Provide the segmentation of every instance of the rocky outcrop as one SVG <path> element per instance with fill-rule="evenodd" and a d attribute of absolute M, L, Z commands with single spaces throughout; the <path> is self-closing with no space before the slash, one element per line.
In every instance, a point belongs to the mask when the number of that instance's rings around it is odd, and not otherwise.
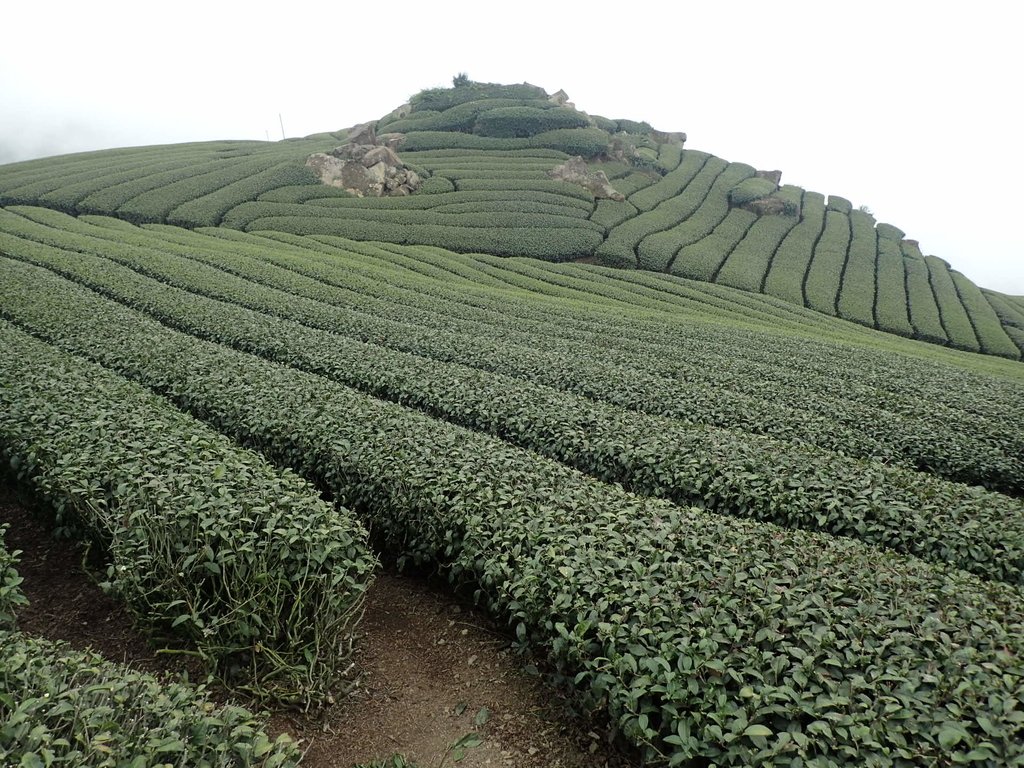
<path fill-rule="evenodd" d="M 743 203 L 740 207 L 761 216 L 766 215 L 799 215 L 799 210 L 793 210 L 794 206 L 781 198 L 773 196 L 768 196 Z"/>
<path fill-rule="evenodd" d="M 550 178 L 578 185 L 591 192 L 598 199 L 609 199 L 617 201 L 624 201 L 626 197 L 613 188 L 604 171 L 590 169 L 584 159 L 580 156 L 576 156 L 547 172 Z"/>
<path fill-rule="evenodd" d="M 768 171 L 764 170 L 758 170 L 756 173 L 756 177 L 766 179 L 772 182 L 777 186 L 781 183 L 782 170 L 776 170 Z"/>
<path fill-rule="evenodd" d="M 306 163 L 324 184 L 343 189 L 358 197 L 404 196 L 415 192 L 423 182 L 418 174 L 403 163 L 395 152 L 404 139 L 404 135 L 394 133 L 377 136 L 372 122 L 354 127 L 350 132 L 347 142 L 328 153 L 316 153 L 308 157 Z"/>
<path fill-rule="evenodd" d="M 575 109 L 575 106 L 566 92 L 561 89 L 555 93 L 548 96 L 548 101 L 556 105 L 573 109 Z"/>
<path fill-rule="evenodd" d="M 640 155 L 636 144 L 625 134 L 611 136 L 611 140 L 605 152 L 604 157 L 609 160 L 631 164 L 637 164 Z"/>
<path fill-rule="evenodd" d="M 681 148 L 683 147 L 687 139 L 687 134 L 684 132 L 666 132 L 655 130 L 649 131 L 652 139 L 659 144 L 675 144 Z"/>

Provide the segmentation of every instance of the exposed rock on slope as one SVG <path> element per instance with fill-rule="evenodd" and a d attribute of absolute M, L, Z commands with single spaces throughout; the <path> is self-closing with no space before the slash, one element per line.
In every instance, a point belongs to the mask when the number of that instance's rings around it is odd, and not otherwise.
<path fill-rule="evenodd" d="M 613 188 L 604 171 L 600 170 L 591 170 L 581 156 L 575 156 L 548 172 L 548 176 L 553 179 L 579 185 L 591 192 L 598 199 L 604 198 L 619 201 L 624 201 L 625 197 Z"/>
<path fill-rule="evenodd" d="M 309 156 L 305 164 L 317 174 L 322 183 L 343 189 L 358 197 L 404 196 L 415 192 L 423 182 L 418 174 L 403 163 L 395 152 L 404 138 L 401 134 L 384 134 L 378 137 L 371 122 L 353 128 L 348 137 L 348 142 L 327 153 L 315 153 Z"/>

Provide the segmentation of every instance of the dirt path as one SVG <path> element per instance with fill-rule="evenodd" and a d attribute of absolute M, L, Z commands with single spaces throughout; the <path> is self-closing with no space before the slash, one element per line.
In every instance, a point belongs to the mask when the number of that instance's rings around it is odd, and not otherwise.
<path fill-rule="evenodd" d="M 485 766 L 521 768 L 627 768 L 632 764 L 605 746 L 600 736 L 566 714 L 563 702 L 537 679 L 521 672 L 518 657 L 509 650 L 509 640 L 484 617 L 460 604 L 442 590 L 417 579 L 383 573 L 369 591 L 357 660 L 362 676 L 359 689 L 348 699 L 324 711 L 314 720 L 276 712 L 271 725 L 302 740 L 308 751 L 302 765 L 312 768 L 345 768 L 400 753 L 421 768 L 478 768 Z M 19 614 L 19 627 L 27 632 L 95 649 L 111 660 L 126 661 L 150 671 L 176 675 L 188 670 L 186 657 L 157 655 L 133 626 L 126 611 L 100 591 L 83 571 L 80 546 L 52 538 L 47 527 L 28 511 L 9 488 L 0 486 L 0 522 L 10 522 L 6 546 L 24 551 L 18 567 L 30 605 Z M 462 738 L 480 742 L 462 751 L 451 748 Z M 192 668 L 192 679 L 203 678 Z"/>

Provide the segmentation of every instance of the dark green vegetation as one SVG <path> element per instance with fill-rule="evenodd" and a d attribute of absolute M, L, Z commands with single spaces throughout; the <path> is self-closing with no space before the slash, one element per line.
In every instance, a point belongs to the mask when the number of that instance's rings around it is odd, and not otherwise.
<path fill-rule="evenodd" d="M 349 661 L 350 637 L 375 559 L 366 551 L 365 530 L 346 513 L 322 502 L 304 480 L 271 468 L 261 456 L 243 450 L 148 392 L 99 367 L 84 365 L 4 323 L 0 328 L 0 340 L 9 352 L 0 363 L 0 453 L 7 467 L 58 512 L 58 521 L 75 525 L 110 553 L 109 584 L 140 621 L 190 639 L 213 671 L 258 695 L 302 703 L 324 699 Z"/>
<path fill-rule="evenodd" d="M 358 517 L 388 555 L 441 570 L 507 625 L 577 697 L 581 709 L 600 711 L 654 763 L 779 764 L 860 762 L 907 765 L 948 762 L 1000 765 L 1021 761 L 1024 629 L 1024 508 L 1020 502 L 1024 391 L 1019 364 L 900 340 L 774 298 L 669 276 L 282 233 L 249 234 L 226 228 L 186 229 L 14 206 L 0 214 L 0 310 L 19 371 L 4 376 L 3 395 L 28 408 L 53 359 L 74 373 L 46 391 L 107 377 L 155 406 L 162 398 L 283 467 L 297 471 Z M 130 500 L 138 492 L 129 467 L 111 488 Z M 41 455 L 27 478 L 53 472 Z M 219 574 L 202 572 L 202 554 L 197 569 L 216 594 Z M 174 629 L 196 644 L 189 619 Z M 48 410 L 70 411 L 48 393 Z"/>
<path fill-rule="evenodd" d="M 122 765 L 140 768 L 166 764 L 231 768 L 241 766 L 280 768 L 297 765 L 301 753 L 285 736 L 272 742 L 265 733 L 266 721 L 237 706 L 215 706 L 203 688 L 178 683 L 164 684 L 151 676 L 114 664 L 92 653 L 76 651 L 62 644 L 27 636 L 15 630 L 15 613 L 26 601 L 19 588 L 21 580 L 15 569 L 17 552 L 8 552 L 3 545 L 3 529 L 0 525 L 0 758 L 4 765 L 100 767 Z"/>
<path fill-rule="evenodd" d="M 11 353 L 0 358 L 0 449 L 6 469 L 108 558 L 107 584 L 156 636 L 200 655 L 218 678 L 265 699 L 308 706 L 344 692 L 361 599 L 375 562 L 367 542 L 396 562 L 438 571 L 498 619 L 582 711 L 606 720 L 652 765 L 1024 765 L 1024 370 L 1016 360 L 1024 337 L 1024 300 L 983 290 L 845 199 L 778 185 L 751 167 L 687 149 L 642 124 L 583 116 L 532 86 L 463 84 L 422 94 L 377 127 L 407 133 L 400 155 L 428 181 L 411 197 L 353 198 L 303 176 L 302 158 L 342 140 L 333 134 L 277 144 L 227 143 L 98 153 L 0 168 L 0 339 Z M 0 734 L 39 751 L 62 738 L 49 709 L 21 687 L 62 691 L 86 665 L 140 704 L 125 721 L 175 724 L 161 704 L 188 718 L 204 694 L 181 686 L 159 697 L 155 681 L 13 632 L 19 591 L 9 556 L 0 555 L 0 611 L 8 674 L 0 691 Z M 293 747 L 269 744 L 252 715 L 233 708 L 218 721 L 243 724 L 236 745 L 212 729 L 209 741 L 228 764 L 289 764 Z M 546 174 L 571 151 L 592 156 L 626 200 L 601 199 Z M 148 745 L 116 747 L 132 757 L 179 742 L 169 729 Z M 32 701 L 14 731 L 2 707 Z M 899 336 L 1000 355 L 975 355 Z"/>
<path fill-rule="evenodd" d="M 228 141 L 104 151 L 14 164 L 0 168 L 0 205 L 25 204 L 49 207 L 75 215 L 104 213 L 137 223 L 167 223 L 190 228 L 211 226 L 439 247 L 458 252 L 569 261 L 584 259 L 605 265 L 663 272 L 762 293 L 873 328 L 969 351 L 1020 359 L 1024 345 L 1019 310 L 1005 310 L 1016 299 L 981 290 L 939 258 L 925 258 L 899 228 L 879 223 L 842 197 L 821 195 L 755 175 L 755 169 L 682 147 L 678 137 L 654 131 L 647 123 L 588 115 L 528 84 L 506 86 L 460 81 L 459 86 L 420 92 L 406 105 L 374 123 L 378 135 L 403 134 L 399 157 L 427 181 L 420 192 L 408 197 L 360 198 L 320 183 L 303 162 L 311 153 L 328 151 L 347 140 L 345 130 L 273 143 Z M 574 154 L 605 172 L 626 201 L 597 199 L 582 187 L 549 178 L 548 171 Z"/>

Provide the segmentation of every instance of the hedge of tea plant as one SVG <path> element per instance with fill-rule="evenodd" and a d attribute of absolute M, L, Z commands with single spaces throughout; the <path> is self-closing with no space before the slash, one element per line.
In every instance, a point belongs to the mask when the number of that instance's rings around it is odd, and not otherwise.
<path fill-rule="evenodd" d="M 403 559 L 442 566 L 454 581 L 474 587 L 479 602 L 507 622 L 521 641 L 546 657 L 557 678 L 573 688 L 582 707 L 600 709 L 652 764 L 680 765 L 695 759 L 731 766 L 801 760 L 827 765 L 848 762 L 911 765 L 950 759 L 997 765 L 1020 760 L 1022 721 L 1015 703 L 1024 693 L 1021 653 L 1024 622 L 1017 590 L 847 540 L 785 529 L 634 496 L 521 449 L 348 389 L 325 379 L 179 334 L 129 312 L 115 337 L 108 314 L 82 290 L 65 289 L 24 311 L 38 313 L 38 329 L 139 379 L 236 437 L 309 475 L 371 523 L 383 546 Z M 54 284 L 40 280 L 34 298 L 44 297 Z"/>
<path fill-rule="evenodd" d="M 285 734 L 273 740 L 266 734 L 267 720 L 235 705 L 214 703 L 205 687 L 159 680 L 151 675 L 109 661 L 92 652 L 76 650 L 65 644 L 0 629 L 0 761 L 11 766 L 65 766 L 79 768 L 193 766 L 207 768 L 291 768 L 299 764 L 301 749 Z"/>
<path fill-rule="evenodd" d="M 825 222 L 825 200 L 822 194 L 807 191 L 803 197 L 801 219 L 799 223 L 788 231 L 775 253 L 766 277 L 763 290 L 767 293 L 801 306 L 805 306 L 804 281 L 813 257 L 815 246 L 822 233 Z"/>
<path fill-rule="evenodd" d="M 836 310 L 847 253 L 849 247 L 851 229 L 848 214 L 838 212 L 830 208 L 826 211 L 824 229 L 814 248 L 813 255 L 806 274 L 804 289 L 807 306 L 817 311 L 827 314 L 837 314 Z"/>
<path fill-rule="evenodd" d="M 915 331 L 915 337 L 932 343 L 943 344 L 949 343 L 947 333 L 935 295 L 934 289 L 931 284 L 929 267 L 919 247 L 911 241 L 904 240 L 899 243 L 906 274 L 907 296 L 911 322 Z"/>
<path fill-rule="evenodd" d="M 934 256 L 926 256 L 925 260 L 928 270 L 930 283 L 937 303 L 943 326 L 951 346 L 972 351 L 979 351 L 980 347 L 972 322 L 965 309 L 951 274 L 949 264 Z"/>
<path fill-rule="evenodd" d="M 107 582 L 141 624 L 189 642 L 214 674 L 259 696 L 303 704 L 327 698 L 348 667 L 353 633 L 375 560 L 366 547 L 366 531 L 343 510 L 331 509 L 302 479 L 270 467 L 261 457 L 240 448 L 148 392 L 114 374 L 48 346 L 5 322 L 0 328 L 6 349 L 17 351 L 0 362 L 0 452 L 15 476 L 55 510 L 58 521 L 83 530 L 108 556 Z"/>
<path fill-rule="evenodd" d="M 753 292 L 761 292 L 769 269 L 779 245 L 788 233 L 799 221 L 798 216 L 780 215 L 766 215 L 758 218 L 728 257 L 716 276 L 715 282 Z M 785 185 L 775 195 L 791 206 L 794 211 L 800 211 L 803 192 L 801 188 Z"/>
<path fill-rule="evenodd" d="M 882 408 L 877 390 L 865 389 L 859 405 L 833 396 L 835 373 L 810 387 L 808 375 L 780 377 L 777 363 L 737 376 L 722 368 L 735 366 L 727 352 L 713 362 L 672 362 L 672 348 L 630 344 L 615 352 L 606 346 L 592 354 L 578 343 L 543 343 L 543 354 L 534 335 L 509 329 L 507 311 L 503 313 L 500 344 L 485 338 L 494 331 L 470 322 L 453 333 L 452 316 L 458 309 L 451 301 L 434 319 L 378 300 L 372 318 L 362 309 L 368 299 L 345 300 L 345 311 L 283 295 L 201 267 L 195 261 L 201 251 L 186 247 L 179 257 L 145 248 L 131 248 L 93 236 L 65 233 L 13 217 L 6 226 L 22 222 L 21 232 L 67 247 L 90 250 L 177 285 L 355 337 L 379 340 L 396 349 L 534 380 L 649 413 L 813 443 L 824 448 L 926 469 L 940 475 L 1013 491 L 1020 488 L 1020 440 L 995 412 L 981 420 L 974 404 L 968 414 L 940 408 L 932 419 L 924 418 L 914 397 Z M 507 283 L 515 275 L 523 275 L 520 285 L 568 297 L 604 296 L 628 301 L 629 294 L 612 286 L 595 286 L 591 281 L 581 293 L 578 280 L 526 262 L 496 260 L 494 273 Z M 107 290 L 131 290 L 132 300 L 148 306 L 146 284 L 128 286 L 123 269 L 119 278 L 99 261 L 92 268 L 84 258 L 41 251 L 30 242 L 10 241 L 29 258 L 51 264 Z M 270 278 L 262 267 L 255 273 L 292 293 L 298 289 L 317 301 L 334 298 L 320 286 L 290 278 L 279 270 Z M 314 242 L 294 258 L 278 257 L 280 263 L 309 270 Z M 220 252 L 207 260 L 211 266 L 221 266 L 230 255 Z M 573 358 L 578 371 L 567 377 L 564 360 Z M 238 266 L 243 276 L 252 275 L 253 261 Z M 74 225 L 75 220 L 42 211 L 46 215 Z M 271 254 L 271 248 L 260 248 L 261 260 Z M 630 391 L 622 393 L 623 380 L 631 381 Z M 387 253 L 386 260 L 402 259 L 401 254 Z M 771 387 L 773 398 L 764 399 L 765 386 Z M 479 268 L 470 274 L 471 280 L 480 280 Z M 761 314 L 766 320 L 777 324 L 776 316 Z M 710 344 L 702 357 L 716 348 Z"/>
<path fill-rule="evenodd" d="M 728 191 L 737 183 L 755 173 L 755 169 L 745 164 L 729 163 L 707 190 L 698 207 L 684 219 L 670 228 L 652 234 L 642 240 L 636 249 L 642 263 L 655 264 L 665 264 L 665 269 L 684 276 L 690 276 L 683 267 L 679 272 L 673 269 L 676 254 L 684 247 L 708 237 L 729 213 Z M 736 212 L 738 217 L 747 212 Z"/>
<path fill-rule="evenodd" d="M 34 257 L 183 331 L 332 379 L 376 396 L 421 409 L 432 415 L 489 433 L 645 495 L 662 496 L 717 511 L 858 538 L 941 563 L 950 563 L 983 576 L 1024 585 L 1024 507 L 1011 499 L 924 477 L 915 472 L 850 460 L 840 455 L 724 430 L 708 430 L 599 403 L 546 386 L 453 364 L 446 364 L 317 330 L 309 326 L 352 330 L 346 316 L 323 306 L 200 268 L 176 271 L 150 259 L 149 270 L 174 283 L 192 279 L 193 289 L 266 310 L 266 315 L 159 285 L 117 266 L 80 255 L 73 259 Z M 6 295 L 11 308 L 38 323 L 46 316 L 23 306 L 27 300 L 43 306 L 46 299 L 27 286 L 33 273 L 12 266 L 12 274 L 25 273 L 24 299 Z M 128 320 L 106 305 L 97 305 L 93 313 L 110 312 L 109 325 L 118 328 Z M 55 282 L 42 274 L 35 280 Z"/>
<path fill-rule="evenodd" d="M 297 765 L 300 752 L 286 735 L 271 741 L 265 733 L 266 721 L 235 705 L 214 705 L 203 688 L 175 682 L 161 682 L 152 676 L 105 660 L 95 653 L 77 651 L 65 644 L 16 632 L 16 611 L 29 603 L 20 589 L 22 581 L 15 568 L 20 552 L 8 550 L 4 544 L 5 525 L 0 525 L 0 759 L 13 766 L 157 766 L 172 765 L 277 768 Z"/>
<path fill-rule="evenodd" d="M 842 283 L 836 306 L 836 315 L 869 327 L 876 327 L 874 312 L 877 284 L 877 251 L 878 243 L 873 216 L 860 210 L 854 210 L 849 214 L 850 230 L 850 239 L 847 258 L 842 275 Z"/>

